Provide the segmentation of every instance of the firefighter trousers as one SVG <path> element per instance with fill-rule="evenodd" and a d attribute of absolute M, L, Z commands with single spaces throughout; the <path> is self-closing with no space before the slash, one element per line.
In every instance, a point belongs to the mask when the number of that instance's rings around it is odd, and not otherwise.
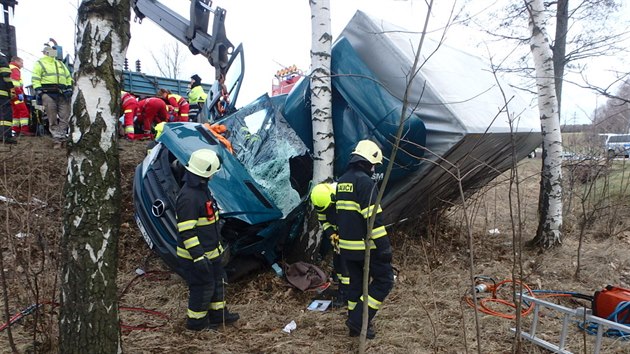
<path fill-rule="evenodd" d="M 195 270 L 190 261 L 190 267 L 185 267 L 184 271 L 185 275 L 185 279 L 189 287 L 189 296 L 187 318 L 187 327 L 190 329 L 202 329 L 207 327 L 209 323 L 208 311 L 222 311 L 225 306 L 224 297 L 224 271 L 220 261 L 221 256 L 212 260 L 212 265 L 210 273 Z"/>
<path fill-rule="evenodd" d="M 368 308 L 369 310 L 368 319 L 370 323 L 382 305 L 382 303 L 392 289 L 394 280 L 391 263 L 378 260 L 373 253 L 370 258 L 369 273 L 370 282 L 368 286 Z M 363 259 L 359 260 L 343 259 L 345 262 L 350 278 L 350 284 L 348 290 L 348 298 L 349 304 L 348 319 L 359 329 L 362 322 L 363 302 L 362 289 L 363 269 L 364 264 Z M 349 305 L 356 303 L 354 306 Z"/>

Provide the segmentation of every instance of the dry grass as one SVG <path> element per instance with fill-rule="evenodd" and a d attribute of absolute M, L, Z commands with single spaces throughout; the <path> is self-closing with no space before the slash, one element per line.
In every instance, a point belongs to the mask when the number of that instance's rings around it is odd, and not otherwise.
<path fill-rule="evenodd" d="M 340 309 L 324 312 L 310 312 L 305 309 L 316 294 L 299 292 L 271 272 L 256 275 L 244 281 L 228 285 L 226 296 L 230 310 L 240 313 L 241 319 L 235 327 L 200 333 L 184 330 L 184 317 L 187 304 L 187 287 L 177 275 L 158 273 L 154 276 L 136 278 L 135 270 L 166 271 L 159 260 L 152 256 L 141 238 L 132 217 L 131 183 L 135 167 L 144 155 L 144 143 L 123 141 L 121 145 L 124 197 L 119 256 L 118 292 L 126 288 L 119 305 L 154 310 L 168 316 L 168 320 L 141 312 L 121 311 L 121 321 L 128 325 L 162 326 L 152 331 L 123 331 L 123 347 L 126 353 L 339 353 L 357 352 L 358 341 L 348 337 L 344 322 L 345 311 Z M 375 321 L 377 338 L 368 343 L 369 353 L 454 353 L 477 352 L 473 310 L 461 300 L 470 287 L 467 246 L 458 211 L 454 209 L 445 213 L 435 224 L 429 225 L 420 221 L 407 221 L 392 232 L 394 248 L 394 264 L 398 270 L 395 286 Z M 45 138 L 32 138 L 21 141 L 18 149 L 0 153 L 1 166 L 6 169 L 0 190 L 0 194 L 24 202 L 36 197 L 47 202 L 47 206 L 36 210 L 32 207 L 0 203 L 1 220 L 8 216 L 7 224 L 2 223 L 2 247 L 5 272 L 9 285 L 9 306 L 12 313 L 36 301 L 33 290 L 36 284 L 40 294 L 37 301 L 55 300 L 57 291 L 57 241 L 60 233 L 63 173 L 66 162 L 64 152 L 49 149 Z M 630 231 L 611 235 L 596 238 L 587 233 L 584 246 L 581 276 L 575 280 L 577 238 L 567 233 L 562 247 L 540 254 L 535 250 L 523 249 L 524 281 L 534 288 L 574 291 L 589 295 L 611 283 L 630 287 Z M 507 173 L 469 200 L 474 217 L 475 259 L 476 274 L 485 274 L 500 280 L 511 278 L 513 247 L 508 200 Z M 55 352 L 57 309 L 45 304 L 39 313 L 12 327 L 12 333 L 20 352 Z M 522 161 L 520 167 L 523 219 L 523 242 L 532 238 L 536 228 L 536 204 L 540 159 Z M 481 344 L 483 353 L 510 353 L 513 341 L 513 322 L 480 313 Z M 551 340 L 558 336 L 561 322 L 550 313 L 546 313 L 538 333 Z M 603 353 L 630 353 L 630 342 L 619 342 L 606 338 Z M 569 342 L 573 352 L 583 352 L 584 334 L 572 323 L 572 333 Z M 0 333 L 0 352 L 10 352 L 6 330 Z M 289 335 L 281 329 L 293 319 L 298 329 Z M 523 348 L 525 353 L 544 353 L 538 347 L 525 343 Z M 29 237 L 15 238 L 18 231 L 28 230 Z M 33 326 L 37 317 L 38 324 L 33 341 Z M 578 306 L 563 299 L 565 306 Z M 590 346 L 594 337 L 586 336 Z M 329 272 L 329 263 L 322 268 Z M 38 282 L 32 281 L 37 272 Z M 526 328 L 530 317 L 524 319 Z M 488 233 L 497 228 L 499 233 Z"/>

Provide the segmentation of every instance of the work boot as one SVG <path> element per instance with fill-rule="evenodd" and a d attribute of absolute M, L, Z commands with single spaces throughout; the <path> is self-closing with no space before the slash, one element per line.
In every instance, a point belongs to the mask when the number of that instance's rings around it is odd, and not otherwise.
<path fill-rule="evenodd" d="M 209 321 L 210 325 L 232 324 L 233 323 L 240 319 L 240 315 L 237 313 L 228 312 L 230 311 L 226 308 L 222 310 L 213 310 L 209 312 Z"/>
<path fill-rule="evenodd" d="M 12 137 L 6 136 L 2 138 L 2 143 L 5 144 L 15 144 L 19 143 Z"/>
<path fill-rule="evenodd" d="M 356 326 L 348 319 L 345 323 L 349 330 L 349 336 L 352 337 L 358 337 L 360 334 L 361 330 L 361 326 Z M 366 336 L 367 339 L 374 339 L 375 337 L 375 332 L 373 328 L 371 323 L 369 323 L 368 326 Z"/>
<path fill-rule="evenodd" d="M 208 329 L 216 329 L 216 325 L 215 324 L 213 328 L 209 323 L 207 315 L 205 318 L 199 319 L 195 319 L 187 318 L 186 324 L 186 328 L 189 330 L 196 331 L 200 331 Z"/>

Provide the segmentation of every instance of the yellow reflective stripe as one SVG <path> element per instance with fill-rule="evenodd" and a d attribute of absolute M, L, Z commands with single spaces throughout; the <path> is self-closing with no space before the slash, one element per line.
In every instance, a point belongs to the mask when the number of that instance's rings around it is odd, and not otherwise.
<path fill-rule="evenodd" d="M 2 90 L 0 90 L 0 96 L 9 96 L 9 95 L 8 91 Z"/>
<path fill-rule="evenodd" d="M 317 214 L 318 216 L 318 221 L 325 221 L 327 219 L 325 214 L 321 214 L 319 213 Z"/>
<path fill-rule="evenodd" d="M 12 121 L 6 121 L 2 120 L 1 122 L 0 120 L 0 126 L 10 126 L 14 125 L 12 123 Z"/>
<path fill-rule="evenodd" d="M 215 223 L 217 218 L 216 217 L 212 217 L 209 221 L 207 217 L 202 217 L 197 220 L 197 226 L 206 226 Z"/>
<path fill-rule="evenodd" d="M 183 113 L 182 112 L 181 117 L 187 117 L 190 115 L 187 113 Z"/>
<path fill-rule="evenodd" d="M 205 253 L 205 256 L 209 259 L 211 260 L 216 258 L 220 256 L 221 255 L 223 251 L 223 248 L 220 244 L 218 247 L 213 250 L 210 251 Z"/>
<path fill-rule="evenodd" d="M 30 118 L 21 118 L 19 119 L 20 125 L 25 126 L 23 125 L 28 125 L 29 119 Z"/>
<path fill-rule="evenodd" d="M 360 212 L 360 206 L 357 202 L 351 201 L 341 200 L 336 201 L 337 210 L 342 210 L 355 211 Z"/>
<path fill-rule="evenodd" d="M 183 241 L 183 243 L 186 249 L 189 249 L 196 246 L 200 244 L 199 240 L 197 236 L 195 236 Z"/>
<path fill-rule="evenodd" d="M 387 235 L 387 232 L 384 225 L 379 227 L 372 230 L 371 238 L 373 239 L 377 239 L 379 238 Z"/>
<path fill-rule="evenodd" d="M 346 285 L 350 284 L 350 279 L 349 277 L 345 277 L 338 273 L 337 276 L 341 283 Z"/>
<path fill-rule="evenodd" d="M 11 73 L 11 69 L 8 67 L 0 67 L 0 73 L 9 73 L 9 74 Z"/>
<path fill-rule="evenodd" d="M 349 301 L 348 299 L 348 310 L 350 311 L 354 310 L 355 306 L 356 308 L 357 302 Z"/>
<path fill-rule="evenodd" d="M 361 241 L 348 240 L 340 239 L 339 242 L 339 246 L 341 249 L 352 250 L 365 250 L 365 242 L 361 240 Z M 371 239 L 370 242 L 370 249 L 375 249 L 376 247 L 373 241 Z"/>
<path fill-rule="evenodd" d="M 133 126 L 131 125 L 125 127 L 125 132 L 128 133 L 134 133 L 134 131 L 135 131 Z"/>
<path fill-rule="evenodd" d="M 192 229 L 196 226 L 197 222 L 197 220 L 187 220 L 185 221 L 180 222 L 176 225 L 178 226 L 178 231 L 181 232 L 186 231 Z"/>
<path fill-rule="evenodd" d="M 371 205 L 366 208 L 362 210 L 361 209 L 361 213 L 365 219 L 369 218 L 372 214 L 374 210 L 375 205 Z M 379 207 L 377 213 L 377 214 L 382 212 L 382 210 L 380 206 Z"/>
<path fill-rule="evenodd" d="M 177 248 L 177 254 L 179 257 L 187 259 L 192 260 L 192 257 L 189 252 L 185 249 L 178 247 Z"/>
<path fill-rule="evenodd" d="M 123 113 L 130 113 L 134 111 L 131 109 L 127 109 L 123 111 L 125 112 Z"/>
<path fill-rule="evenodd" d="M 188 308 L 187 313 L 188 318 L 195 319 L 202 319 L 207 316 L 207 311 L 194 311 Z"/>
<path fill-rule="evenodd" d="M 225 308 L 225 304 L 227 304 L 223 301 L 219 301 L 221 302 L 211 302 L 209 306 L 210 310 L 221 310 Z"/>
<path fill-rule="evenodd" d="M 382 304 L 382 302 L 377 300 L 372 297 L 368 295 L 368 306 L 373 309 L 378 310 L 379 310 Z M 363 302 L 364 297 L 362 296 L 360 298 Z"/>
<path fill-rule="evenodd" d="M 325 222 L 322 226 L 325 230 L 331 227 L 333 227 L 333 225 L 328 222 Z"/>

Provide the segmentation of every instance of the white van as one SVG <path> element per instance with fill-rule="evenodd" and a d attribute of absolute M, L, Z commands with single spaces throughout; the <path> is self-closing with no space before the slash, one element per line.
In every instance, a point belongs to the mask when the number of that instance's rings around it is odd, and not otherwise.
<path fill-rule="evenodd" d="M 606 143 L 606 148 L 607 154 L 609 158 L 613 158 L 618 156 L 622 156 L 627 157 L 630 155 L 630 134 L 620 134 L 618 135 L 611 135 L 607 138 Z"/>

